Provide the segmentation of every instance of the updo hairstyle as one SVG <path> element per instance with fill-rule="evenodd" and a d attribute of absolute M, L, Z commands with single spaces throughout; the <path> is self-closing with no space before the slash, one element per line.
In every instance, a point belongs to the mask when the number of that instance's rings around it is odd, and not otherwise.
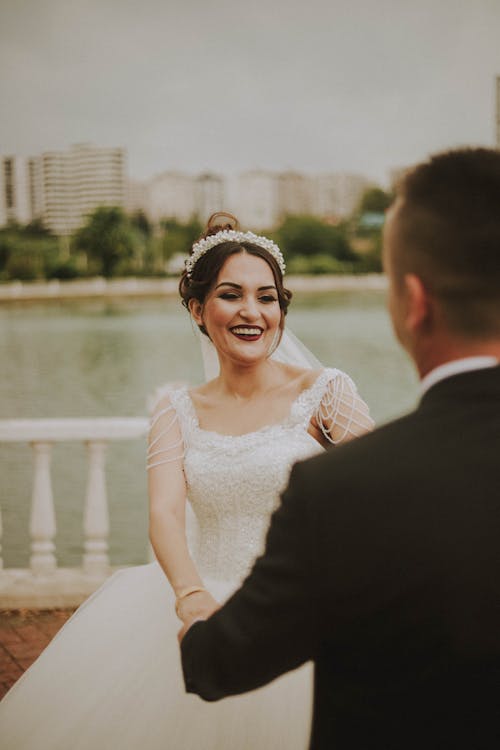
<path fill-rule="evenodd" d="M 232 255 L 243 252 L 262 258 L 271 267 L 277 292 L 277 296 L 282 313 L 281 329 L 284 325 L 284 319 L 292 296 L 291 292 L 283 286 L 283 276 L 280 268 L 275 258 L 264 248 L 250 242 L 225 241 L 208 250 L 194 265 L 190 278 L 184 270 L 179 283 L 179 291 L 183 304 L 187 309 L 191 299 L 195 299 L 202 305 L 208 294 L 214 286 L 225 261 Z M 225 212 L 216 212 L 210 216 L 205 232 L 200 236 L 199 240 L 209 237 L 223 230 L 234 230 L 239 231 L 239 222 L 233 215 Z M 205 328 L 202 324 L 199 328 L 202 333 L 208 335 Z"/>

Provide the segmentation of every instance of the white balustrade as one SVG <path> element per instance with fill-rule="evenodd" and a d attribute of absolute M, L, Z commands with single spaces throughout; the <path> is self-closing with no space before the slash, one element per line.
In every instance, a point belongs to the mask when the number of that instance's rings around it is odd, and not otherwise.
<path fill-rule="evenodd" d="M 2 519 L 0 513 L 0 607 L 43 607 L 76 606 L 98 586 L 111 571 L 108 554 L 109 521 L 105 469 L 105 456 L 107 443 L 118 440 L 144 439 L 148 428 L 148 418 L 112 418 L 0 420 L 0 442 L 32 444 L 34 459 L 33 484 L 30 526 L 31 546 L 30 569 L 15 569 L 2 567 L 1 547 L 2 535 Z M 51 456 L 53 443 L 74 441 L 86 444 L 88 459 L 88 474 L 83 516 L 84 546 L 81 568 L 71 569 L 58 567 L 55 548 L 56 522 L 51 476 Z"/>
<path fill-rule="evenodd" d="M 32 542 L 30 564 L 34 574 L 47 574 L 56 569 L 55 546 L 53 540 L 56 533 L 56 523 L 50 469 L 52 443 L 46 442 L 32 442 L 34 453 L 34 476 L 32 500 L 30 530 Z"/>
<path fill-rule="evenodd" d="M 105 478 L 105 457 L 106 443 L 102 441 L 89 441 L 87 445 L 89 460 L 89 470 L 84 519 L 84 532 L 85 536 L 83 565 L 85 572 L 92 574 L 109 573 L 108 544 L 109 522 Z"/>

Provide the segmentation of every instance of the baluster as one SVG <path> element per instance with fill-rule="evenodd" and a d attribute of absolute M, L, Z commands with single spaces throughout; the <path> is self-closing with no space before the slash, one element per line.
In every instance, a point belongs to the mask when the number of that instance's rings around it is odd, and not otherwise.
<path fill-rule="evenodd" d="M 42 575 L 54 571 L 56 567 L 55 546 L 53 542 L 56 532 L 56 523 L 50 471 L 51 453 L 51 444 L 47 442 L 36 442 L 32 444 L 34 452 L 34 478 L 30 527 L 31 541 L 31 552 L 30 565 L 33 573 Z"/>
<path fill-rule="evenodd" d="M 89 464 L 89 469 L 84 518 L 84 533 L 85 537 L 83 565 L 84 571 L 90 575 L 106 575 L 109 571 L 108 545 L 109 523 L 105 477 L 105 457 L 106 443 L 102 441 L 88 441 L 87 445 Z"/>

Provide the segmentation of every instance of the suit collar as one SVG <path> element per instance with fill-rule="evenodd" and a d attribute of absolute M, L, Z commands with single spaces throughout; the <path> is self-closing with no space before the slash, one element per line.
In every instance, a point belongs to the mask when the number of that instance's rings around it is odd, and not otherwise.
<path fill-rule="evenodd" d="M 499 364 L 498 360 L 492 356 L 470 356 L 447 362 L 435 368 L 426 375 L 420 382 L 420 393 L 422 395 L 438 382 L 459 373 L 479 370 L 490 367 L 494 367 Z"/>
<path fill-rule="evenodd" d="M 491 399 L 495 401 L 500 401 L 500 365 L 457 373 L 441 380 L 430 386 L 421 398 L 419 408 L 435 404 L 440 401 L 444 403 L 470 400 L 485 399 Z"/>

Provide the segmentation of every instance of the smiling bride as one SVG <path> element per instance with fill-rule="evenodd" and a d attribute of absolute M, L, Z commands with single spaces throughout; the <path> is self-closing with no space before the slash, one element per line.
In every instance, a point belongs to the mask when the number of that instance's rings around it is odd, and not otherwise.
<path fill-rule="evenodd" d="M 65 750 L 117 748 L 121 750 L 256 750 L 301 750 L 307 746 L 312 692 L 312 668 L 309 663 L 252 693 L 209 704 L 184 692 L 176 634 L 182 622 L 209 616 L 237 589 L 263 548 L 271 514 L 276 508 L 293 464 L 372 429 L 373 424 L 351 378 L 336 368 L 322 368 L 287 332 L 284 325 L 291 294 L 283 285 L 285 265 L 280 249 L 270 239 L 239 230 L 236 220 L 230 214 L 217 214 L 210 218 L 206 233 L 194 245 L 180 282 L 180 294 L 202 336 L 211 380 L 198 387 L 164 387 L 158 394 L 151 422 L 148 453 L 150 509 L 150 536 L 157 562 L 116 572 L 75 614 L 0 704 L 0 734 L 5 750 Z M 196 532 L 189 544 L 186 529 L 187 500 L 196 515 Z"/>

